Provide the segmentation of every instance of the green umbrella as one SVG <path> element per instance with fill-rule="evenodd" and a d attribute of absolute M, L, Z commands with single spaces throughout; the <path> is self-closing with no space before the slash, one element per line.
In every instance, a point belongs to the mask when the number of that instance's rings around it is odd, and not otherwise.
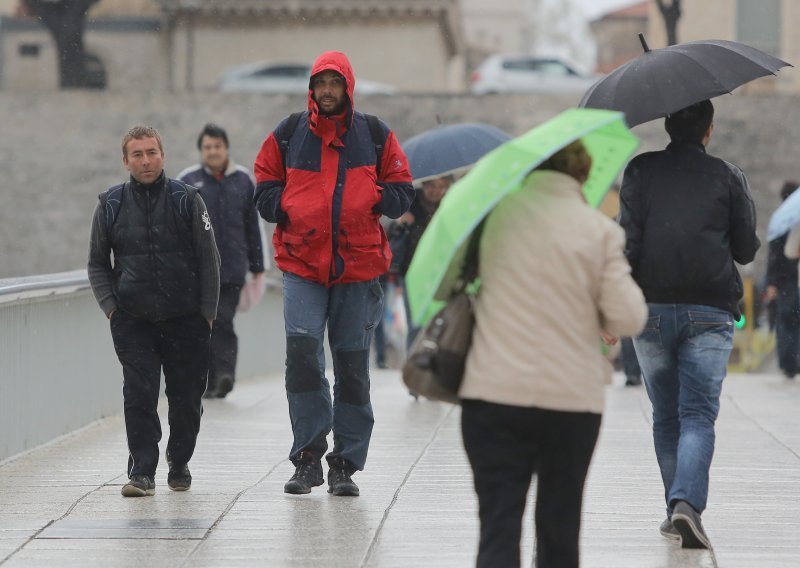
<path fill-rule="evenodd" d="M 626 127 L 623 113 L 594 109 L 576 109 L 567 110 L 523 135 L 500 146 L 479 160 L 470 171 L 450 188 L 418 244 L 406 276 L 406 282 L 413 322 L 425 325 L 443 304 L 440 300 L 448 296 L 448 290 L 439 290 L 444 278 L 454 261 L 463 255 L 464 245 L 475 228 L 504 196 L 520 188 L 527 175 L 534 169 L 558 151 L 576 140 L 581 139 L 593 161 L 589 177 L 582 189 L 590 206 L 598 206 L 612 183 L 639 145 L 639 141 Z"/>

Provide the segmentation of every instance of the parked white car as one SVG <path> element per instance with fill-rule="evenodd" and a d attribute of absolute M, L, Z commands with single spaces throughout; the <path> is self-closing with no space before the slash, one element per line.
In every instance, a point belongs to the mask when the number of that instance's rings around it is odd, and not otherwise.
<path fill-rule="evenodd" d="M 252 92 L 276 94 L 306 94 L 308 90 L 311 68 L 310 64 L 301 62 L 289 63 L 267 63 L 261 62 L 249 64 L 226 70 L 221 76 L 218 82 L 219 90 L 225 92 Z M 397 89 L 390 85 L 364 79 L 356 76 L 356 86 L 355 93 L 359 95 L 391 95 L 396 93 Z"/>
<path fill-rule="evenodd" d="M 495 54 L 486 59 L 471 75 L 471 92 L 476 95 L 495 93 L 531 92 L 548 93 L 583 92 L 598 80 L 599 76 L 584 71 L 576 64 L 553 57 L 538 57 L 525 55 Z"/>

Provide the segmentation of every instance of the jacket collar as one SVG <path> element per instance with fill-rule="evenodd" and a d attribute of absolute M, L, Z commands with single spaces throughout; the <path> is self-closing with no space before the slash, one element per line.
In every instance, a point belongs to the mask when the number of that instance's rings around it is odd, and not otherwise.
<path fill-rule="evenodd" d="M 524 184 L 524 189 L 531 189 L 541 193 L 556 194 L 567 197 L 578 199 L 584 202 L 586 201 L 582 191 L 582 187 L 575 178 L 561 172 L 550 170 L 537 170 L 530 174 Z"/>
<path fill-rule="evenodd" d="M 229 156 L 227 165 L 225 170 L 223 173 L 223 177 L 227 177 L 233 174 L 237 169 L 238 165 L 239 164 L 235 163 Z M 210 169 L 205 166 L 201 165 L 201 166 L 206 174 L 213 177 L 217 177 Z"/>
<path fill-rule="evenodd" d="M 162 170 L 161 174 L 154 182 L 150 184 L 146 184 L 142 183 L 137 180 L 131 175 L 130 178 L 130 184 L 131 188 L 140 191 L 148 191 L 152 189 L 160 189 L 164 186 L 166 178 L 165 172 L 166 171 Z"/>
<path fill-rule="evenodd" d="M 698 151 L 702 153 L 706 153 L 705 147 L 701 143 L 691 142 L 677 142 L 673 141 L 668 144 L 667 150 L 679 150 Z"/>

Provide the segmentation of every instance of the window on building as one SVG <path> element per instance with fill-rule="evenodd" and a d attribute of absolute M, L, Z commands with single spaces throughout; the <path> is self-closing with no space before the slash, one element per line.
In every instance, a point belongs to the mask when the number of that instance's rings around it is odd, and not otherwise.
<path fill-rule="evenodd" d="M 737 0 L 737 39 L 742 42 L 758 49 L 777 56 L 780 54 L 781 40 L 781 6 L 782 0 Z"/>
<path fill-rule="evenodd" d="M 40 52 L 40 45 L 38 44 L 24 43 L 19 45 L 18 50 L 19 55 L 23 57 L 38 57 Z"/>

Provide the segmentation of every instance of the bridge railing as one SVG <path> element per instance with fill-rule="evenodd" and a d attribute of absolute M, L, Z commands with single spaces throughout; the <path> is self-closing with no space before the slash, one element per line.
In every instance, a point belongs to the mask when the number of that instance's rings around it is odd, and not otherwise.
<path fill-rule="evenodd" d="M 95 302 L 85 269 L 71 272 L 0 280 L 0 461 L 82 427 L 96 420 L 122 412 L 122 369 L 116 357 L 107 320 Z M 266 294 L 258 306 L 236 317 L 236 326 L 239 342 L 238 378 L 245 378 L 279 372 L 284 368 L 285 346 L 280 288 L 277 277 L 268 278 Z"/>

